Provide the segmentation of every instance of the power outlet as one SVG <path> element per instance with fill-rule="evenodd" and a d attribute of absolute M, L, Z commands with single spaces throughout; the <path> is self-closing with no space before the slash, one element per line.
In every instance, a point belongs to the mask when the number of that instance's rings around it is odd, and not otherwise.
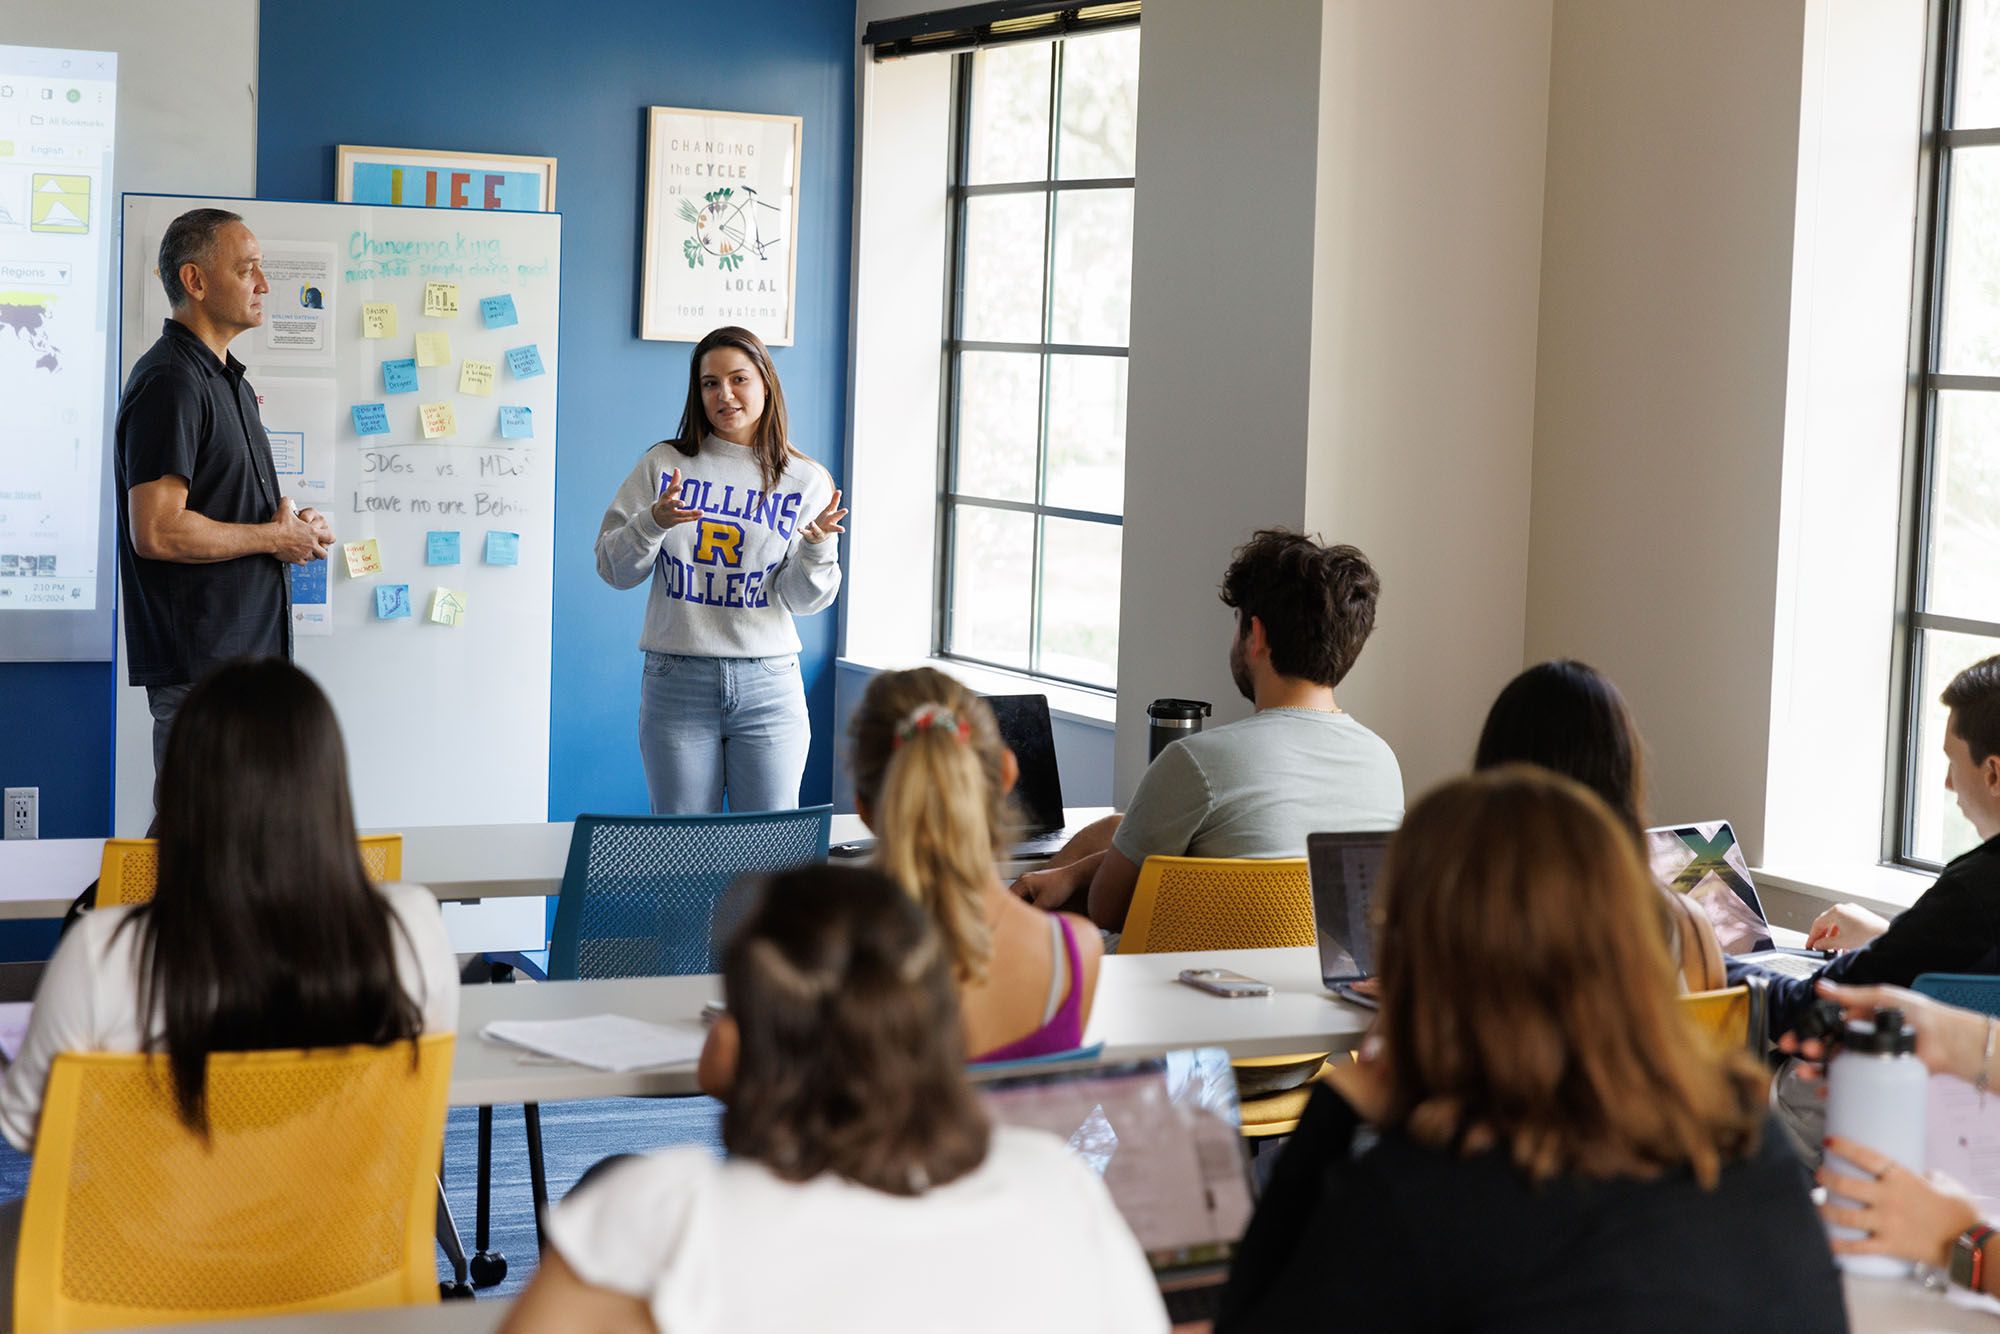
<path fill-rule="evenodd" d="M 35 787 L 9 787 L 4 790 L 4 839 L 38 839 L 39 788 Z"/>

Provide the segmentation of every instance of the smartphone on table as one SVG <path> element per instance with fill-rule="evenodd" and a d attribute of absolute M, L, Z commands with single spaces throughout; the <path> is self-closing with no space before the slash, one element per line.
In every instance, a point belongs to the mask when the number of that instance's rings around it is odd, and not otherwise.
<path fill-rule="evenodd" d="M 1227 998 L 1266 997 L 1274 992 L 1270 984 L 1227 969 L 1217 968 L 1191 968 L 1180 971 L 1177 980 L 1181 983 L 1211 994 Z"/>

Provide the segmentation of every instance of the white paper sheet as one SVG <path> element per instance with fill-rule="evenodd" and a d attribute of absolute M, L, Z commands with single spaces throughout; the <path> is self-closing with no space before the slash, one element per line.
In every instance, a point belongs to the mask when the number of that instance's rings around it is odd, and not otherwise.
<path fill-rule="evenodd" d="M 572 1019 L 543 1021 L 496 1021 L 485 1026 L 482 1038 L 584 1066 L 613 1073 L 695 1062 L 705 1041 L 705 1028 L 694 1022 L 660 1025 L 617 1014 L 602 1014 Z"/>

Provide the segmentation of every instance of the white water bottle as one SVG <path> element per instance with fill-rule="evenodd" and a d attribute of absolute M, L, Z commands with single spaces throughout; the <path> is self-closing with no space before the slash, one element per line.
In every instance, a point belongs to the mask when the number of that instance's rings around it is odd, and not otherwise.
<path fill-rule="evenodd" d="M 1828 1135 L 1845 1138 L 1873 1149 L 1913 1172 L 1924 1172 L 1928 1072 L 1915 1054 L 1916 1036 L 1898 1009 L 1880 1009 L 1872 1020 L 1858 1019 L 1848 1022 L 1840 1052 L 1828 1063 L 1826 1128 Z M 1915 1266 L 1909 1261 L 1883 1255 L 1840 1255 L 1837 1262 L 1849 1273 L 1882 1277 L 1908 1276 Z M 1871 1175 L 1852 1163 L 1830 1152 L 1826 1161 L 1839 1174 L 1858 1177 Z M 1864 1235 L 1855 1229 L 1828 1225 L 1831 1237 L 1856 1238 Z M 1857 1202 L 1835 1196 L 1835 1203 L 1857 1208 Z"/>

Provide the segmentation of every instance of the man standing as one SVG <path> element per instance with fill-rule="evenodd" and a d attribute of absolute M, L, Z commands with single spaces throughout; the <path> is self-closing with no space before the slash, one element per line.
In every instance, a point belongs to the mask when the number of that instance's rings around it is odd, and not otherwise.
<path fill-rule="evenodd" d="M 157 772 L 174 715 L 194 683 L 212 667 L 235 657 L 291 656 L 288 566 L 324 559 L 334 539 L 328 522 L 313 509 L 299 510 L 278 489 L 270 446 L 244 366 L 226 349 L 233 338 L 263 323 L 264 278 L 259 243 L 239 215 L 220 209 L 196 209 L 173 220 L 162 239 L 158 271 L 172 309 L 160 339 L 135 365 L 123 392 L 116 421 L 116 483 L 124 499 L 120 538 L 130 680 L 147 688 Z"/>
<path fill-rule="evenodd" d="M 1104 930 L 1122 930 L 1142 862 L 1150 855 L 1246 858 L 1303 857 L 1309 832 L 1392 830 L 1402 822 L 1404 796 L 1399 766 L 1388 744 L 1337 706 L 1333 690 L 1352 668 L 1373 627 L 1380 580 L 1362 552 L 1350 545 L 1322 545 L 1303 533 L 1268 528 L 1238 550 L 1224 577 L 1220 598 L 1236 612 L 1236 630 L 1229 652 L 1232 679 L 1258 711 L 1251 717 L 1176 741 L 1160 752 L 1142 778 L 1126 815 L 1109 817 L 1079 832 L 1045 870 L 1022 875 L 1013 886 L 1019 895 L 1049 909 L 1086 894 L 1089 916 Z"/>

